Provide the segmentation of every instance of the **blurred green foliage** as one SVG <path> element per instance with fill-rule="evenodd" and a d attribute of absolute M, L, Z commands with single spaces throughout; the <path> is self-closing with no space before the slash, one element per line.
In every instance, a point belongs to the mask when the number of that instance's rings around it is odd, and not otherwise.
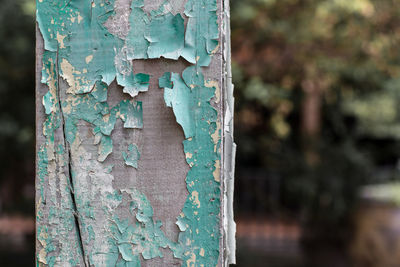
<path fill-rule="evenodd" d="M 34 158 L 34 135 L 35 109 L 34 105 L 35 93 L 34 86 L 35 76 L 35 40 L 34 1 L 22 0 L 0 0 L 0 83 L 0 212 L 33 212 Z"/>
<path fill-rule="evenodd" d="M 356 202 L 358 191 L 361 185 L 392 181 L 398 178 L 397 164 L 400 154 L 400 51 L 400 1 L 391 0 L 232 0 L 232 30 L 233 76 L 235 87 L 236 106 L 235 137 L 238 143 L 237 168 L 237 191 L 239 212 L 248 212 L 252 208 L 241 204 L 244 198 L 253 198 L 254 204 L 264 206 L 262 212 L 284 214 L 300 218 L 312 225 L 336 228 L 347 223 Z M 265 193 L 277 195 L 278 207 L 250 192 L 243 192 L 240 188 L 246 188 L 246 183 L 253 183 L 246 173 L 250 169 L 259 169 L 266 180 L 277 177 L 279 181 L 273 192 L 270 186 L 265 186 Z"/>

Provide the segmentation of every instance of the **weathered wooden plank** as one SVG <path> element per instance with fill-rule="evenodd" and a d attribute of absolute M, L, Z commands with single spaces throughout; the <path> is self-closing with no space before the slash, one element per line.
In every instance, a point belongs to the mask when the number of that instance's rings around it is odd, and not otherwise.
<path fill-rule="evenodd" d="M 116 0 L 66 0 L 62 1 L 38 0 L 37 5 L 37 82 L 36 86 L 37 142 L 36 210 L 37 214 L 37 263 L 41 266 L 207 266 L 224 265 L 234 261 L 234 237 L 231 205 L 233 180 L 232 151 L 232 94 L 230 80 L 228 5 L 219 0 L 172 0 L 168 1 Z"/>

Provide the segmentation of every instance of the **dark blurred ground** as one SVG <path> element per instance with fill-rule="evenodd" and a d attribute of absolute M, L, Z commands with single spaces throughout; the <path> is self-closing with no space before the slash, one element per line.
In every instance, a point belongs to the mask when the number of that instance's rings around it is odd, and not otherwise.
<path fill-rule="evenodd" d="M 391 226 L 400 224 L 395 216 L 400 194 L 395 192 L 389 200 L 394 208 L 375 207 L 370 217 L 358 194 L 364 185 L 393 183 L 399 180 L 400 152 L 400 1 L 391 0 L 231 0 L 233 75 L 236 101 L 235 138 L 238 145 L 236 168 L 235 210 L 238 224 L 238 266 L 269 266 L 340 267 L 353 266 L 355 255 L 361 255 L 362 266 L 384 266 L 379 257 L 385 250 L 385 258 L 394 258 L 398 250 L 386 248 L 379 236 L 391 237 L 388 244 L 394 244 L 400 234 Z M 0 130 L 0 266 L 33 266 L 34 256 L 34 52 L 34 0 L 0 0 Z M 385 211 L 385 220 L 369 225 L 380 211 Z M 366 254 L 363 246 L 351 245 L 358 239 L 369 245 Z M 374 238 L 367 240 L 370 232 Z"/>
<path fill-rule="evenodd" d="M 35 228 L 34 221 L 32 217 L 11 216 L 13 217 L 4 216 L 0 218 L 0 266 L 34 266 L 34 241 L 35 243 L 34 232 Z"/>

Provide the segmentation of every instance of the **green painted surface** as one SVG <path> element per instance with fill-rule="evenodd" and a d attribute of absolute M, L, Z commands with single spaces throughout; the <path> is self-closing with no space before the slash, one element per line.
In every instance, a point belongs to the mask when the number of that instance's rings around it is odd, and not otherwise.
<path fill-rule="evenodd" d="M 216 0 L 188 0 L 185 6 L 185 15 L 189 18 L 186 30 L 185 41 L 185 47 L 182 55 L 188 62 L 195 63 L 200 66 L 207 66 L 210 64 L 212 52 L 217 48 L 218 44 L 219 31 L 218 30 L 217 17 L 216 10 L 217 12 Z"/>
<path fill-rule="evenodd" d="M 133 167 L 137 169 L 138 167 L 138 161 L 140 158 L 140 153 L 136 145 L 134 144 L 130 144 L 128 147 L 128 151 L 126 152 L 122 152 L 124 160 L 126 165 Z"/>
<path fill-rule="evenodd" d="M 183 143 L 187 161 L 190 167 L 186 180 L 189 196 L 184 206 L 182 216 L 178 218 L 177 224 L 182 232 L 179 235 L 179 242 L 183 247 L 183 254 L 179 255 L 189 267 L 191 262 L 204 264 L 204 266 L 216 266 L 219 254 L 219 242 L 220 230 L 219 226 L 220 196 L 220 181 L 214 175 L 216 162 L 219 158 L 219 142 L 213 142 L 212 134 L 220 135 L 217 126 L 217 111 L 211 106 L 210 101 L 215 95 L 215 87 L 205 87 L 204 78 L 201 72 L 195 65 L 184 70 L 181 76 L 175 73 L 171 73 L 171 83 L 161 78 L 160 85 L 173 84 L 173 88 L 164 88 L 164 96 L 167 106 L 172 107 L 178 123 L 182 126 L 186 139 Z"/>
<path fill-rule="evenodd" d="M 52 266 L 140 266 L 142 261 L 164 256 L 159 248 L 169 248 L 175 257 L 181 259 L 184 266 L 216 266 L 219 258 L 220 226 L 220 183 L 219 179 L 220 137 L 216 111 L 209 102 L 215 95 L 216 87 L 206 86 L 201 67 L 208 66 L 218 45 L 217 9 L 215 0 L 188 0 L 183 14 L 173 14 L 168 11 L 168 0 L 156 10 L 145 13 L 143 0 L 132 0 L 129 20 L 130 28 L 125 41 L 108 32 L 104 24 L 114 13 L 114 0 L 67 0 L 61 1 L 37 0 L 37 22 L 44 41 L 42 81 L 49 89 L 42 99 L 46 116 L 43 128 L 45 140 L 38 151 L 37 186 L 41 198 L 37 200 L 37 264 Z M 108 86 L 115 80 L 131 98 L 147 91 L 151 77 L 144 73 L 134 73 L 131 59 L 161 58 L 176 59 L 182 57 L 194 65 L 185 69 L 183 73 L 167 73 L 159 78 L 159 86 L 164 89 L 165 102 L 173 111 L 184 132 L 184 152 L 190 169 L 186 178 L 188 197 L 176 223 L 180 230 L 178 242 L 170 241 L 161 230 L 162 222 L 153 220 L 153 210 L 146 196 L 137 189 L 114 189 L 112 166 L 105 162 L 113 150 L 112 133 L 118 119 L 123 120 L 125 131 L 144 128 L 142 103 L 133 99 L 121 101 L 111 108 L 107 101 Z M 98 154 L 96 158 L 81 145 L 84 139 L 79 132 L 79 125 L 83 120 L 92 126 L 93 145 L 97 146 Z M 138 167 L 140 152 L 135 144 L 130 144 L 120 158 L 129 166 Z M 117 216 L 117 210 L 128 205 L 130 214 L 122 218 Z M 63 92 L 59 83 L 61 77 L 67 84 L 67 90 Z M 185 30 L 184 17 L 188 21 Z"/>

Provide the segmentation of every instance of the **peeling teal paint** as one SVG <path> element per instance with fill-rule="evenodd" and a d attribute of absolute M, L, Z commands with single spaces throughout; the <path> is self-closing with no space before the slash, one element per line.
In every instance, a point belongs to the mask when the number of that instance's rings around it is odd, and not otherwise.
<path fill-rule="evenodd" d="M 37 0 L 37 21 L 44 40 L 45 50 L 51 52 L 58 53 L 60 68 L 60 75 L 68 82 L 69 86 L 68 92 L 75 94 L 81 94 L 90 92 L 93 88 L 97 81 L 101 81 L 108 85 L 114 80 L 116 76 L 125 83 L 129 87 L 136 83 L 131 68 L 122 66 L 116 66 L 115 61 L 124 44 L 124 41 L 108 32 L 104 25 L 108 18 L 114 14 L 114 1 L 96 0 L 91 1 L 85 0 L 65 0 L 56 2 L 48 0 Z M 79 51 L 79 53 L 71 53 L 71 51 Z"/>
<path fill-rule="evenodd" d="M 176 258 L 182 259 L 185 266 L 216 266 L 220 255 L 219 246 L 220 239 L 219 218 L 221 204 L 218 172 L 220 132 L 216 111 L 209 102 L 215 95 L 216 88 L 205 83 L 201 67 L 209 66 L 212 55 L 218 47 L 217 0 L 188 0 L 183 14 L 172 14 L 168 8 L 170 3 L 166 1 L 156 10 L 145 13 L 143 0 L 131 0 L 130 29 L 125 40 L 110 33 L 103 24 L 114 14 L 114 0 L 37 0 L 37 22 L 44 41 L 42 81 L 49 89 L 42 99 L 46 117 L 43 127 L 45 141 L 38 151 L 38 188 L 41 196 L 37 203 L 37 238 L 39 245 L 37 252 L 37 265 L 55 266 L 68 264 L 72 266 L 141 266 L 141 261 L 164 256 L 159 248 L 169 248 Z M 125 129 L 140 129 L 144 128 L 142 102 L 133 99 L 121 101 L 111 108 L 107 101 L 108 87 L 114 79 L 131 98 L 148 90 L 151 77 L 147 74 L 134 72 L 131 59 L 161 58 L 177 60 L 180 56 L 195 65 L 185 69 L 182 74 L 166 72 L 159 80 L 159 86 L 164 89 L 165 104 L 173 109 L 178 124 L 182 127 L 185 137 L 183 144 L 187 162 L 190 167 L 186 180 L 189 195 L 176 223 L 180 230 L 178 242 L 169 241 L 161 229 L 162 223 L 153 219 L 154 211 L 147 197 L 136 189 L 113 189 L 112 165 L 103 163 L 113 151 L 112 133 L 118 118 L 123 121 Z M 82 120 L 92 125 L 93 144 L 98 146 L 97 158 L 93 159 L 91 154 L 82 148 L 78 128 Z M 140 153 L 136 145 L 130 144 L 122 156 L 126 165 L 137 168 Z M 130 214 L 125 217 L 117 217 L 116 210 L 121 206 L 125 205 L 123 195 L 127 196 Z M 60 92 L 60 77 L 68 84 L 67 92 Z M 55 138 L 62 131 L 63 138 Z M 186 30 L 184 16 L 187 20 Z"/>
<path fill-rule="evenodd" d="M 212 136 L 217 130 L 217 111 L 211 106 L 210 101 L 215 95 L 215 88 L 205 86 L 204 78 L 199 67 L 192 66 L 185 69 L 181 76 L 175 73 L 171 73 L 171 81 L 164 79 L 170 75 L 166 73 L 160 81 L 160 85 L 173 84 L 172 88 L 164 88 L 164 98 L 167 106 L 172 108 L 179 124 L 181 125 L 185 134 L 184 147 L 187 162 L 191 168 L 187 174 L 186 181 L 189 194 L 183 209 L 183 216 L 177 218 L 177 224 L 181 232 L 179 236 L 179 242 L 182 246 L 183 253 L 178 256 L 184 260 L 188 266 L 197 262 L 206 266 L 216 266 L 219 255 L 219 238 L 220 234 L 219 227 L 220 197 L 220 183 L 214 178 L 215 164 L 219 157 L 219 143 L 214 143 Z"/>
<path fill-rule="evenodd" d="M 100 103 L 108 101 L 107 100 L 107 96 L 108 86 L 104 82 L 98 81 L 97 81 L 93 89 L 90 94 Z"/>
<path fill-rule="evenodd" d="M 216 13 L 217 9 L 216 0 L 188 0 L 185 6 L 185 15 L 189 18 L 186 30 L 185 39 L 185 47 L 182 56 L 191 63 L 195 63 L 199 66 L 208 66 L 211 61 L 211 57 L 218 45 L 219 31 L 218 32 L 217 15 Z"/>
<path fill-rule="evenodd" d="M 113 144 L 112 141 L 111 137 L 109 136 L 102 135 L 101 138 L 100 144 L 98 150 L 98 161 L 103 162 L 108 156 L 108 155 L 112 153 Z"/>
<path fill-rule="evenodd" d="M 147 24 L 149 23 L 149 19 L 147 15 L 143 10 L 144 4 L 144 0 L 132 0 L 131 7 L 131 12 L 129 20 L 130 24 L 130 30 L 127 37 L 126 44 L 129 49 L 127 51 L 127 57 L 129 60 L 136 59 L 144 59 L 148 58 L 147 53 L 149 43 L 147 39 L 146 41 L 145 35 L 147 31 Z"/>
<path fill-rule="evenodd" d="M 150 43 L 148 49 L 148 54 L 149 58 L 158 58 L 163 57 L 171 59 L 178 59 L 180 55 L 184 45 L 184 20 L 180 14 L 174 16 L 170 13 L 165 13 L 167 14 L 161 16 L 159 15 L 154 16 L 148 33 L 145 37 Z"/>
<path fill-rule="evenodd" d="M 52 97 L 50 92 L 48 92 L 43 98 L 43 105 L 45 108 L 45 112 L 47 115 L 51 113 L 52 112 L 52 108 L 54 104 L 54 99 Z"/>
<path fill-rule="evenodd" d="M 170 59 L 177 59 L 181 56 L 191 63 L 201 66 L 208 66 L 211 61 L 211 57 L 217 48 L 219 35 L 216 10 L 217 12 L 216 0 L 188 0 L 185 6 L 185 10 L 184 14 L 189 18 L 185 33 L 184 20 L 180 14 L 172 15 L 167 8 L 169 1 L 165 1 L 158 9 L 146 14 L 143 9 L 144 5 L 143 0 L 133 0 L 131 5 L 132 11 L 130 18 L 130 22 L 131 28 L 128 34 L 126 43 L 128 59 L 137 59 L 158 58 L 162 57 Z"/>
<path fill-rule="evenodd" d="M 125 88 L 123 90 L 124 93 L 128 93 L 131 97 L 135 97 L 139 92 L 145 92 L 148 90 L 150 78 L 151 77 L 147 74 L 139 73 L 135 75 L 134 74 L 133 78 L 126 79 L 126 77 L 122 75 L 117 74 L 117 83 Z"/>
<path fill-rule="evenodd" d="M 197 107 L 197 102 L 198 100 L 182 79 L 181 80 L 180 74 L 172 73 L 171 78 L 170 84 L 173 84 L 174 88 L 164 88 L 164 96 L 165 102 L 168 107 L 172 107 L 177 121 L 182 127 L 184 132 L 185 138 L 188 138 L 194 136 L 197 121 L 194 114 L 200 110 L 192 107 Z"/>
<path fill-rule="evenodd" d="M 111 110 L 107 102 L 99 102 L 92 94 L 78 95 L 71 95 L 62 103 L 65 122 L 65 136 L 69 144 L 73 144 L 77 131 L 77 126 L 79 121 L 83 120 L 90 123 L 94 126 L 93 131 L 95 138 L 95 144 L 99 144 L 99 161 L 103 162 L 112 151 L 112 141 L 110 137 L 115 125 L 117 119 L 120 118 L 124 123 L 125 128 L 143 128 L 143 116 L 142 103 L 134 100 L 123 100 L 117 105 L 111 108 Z"/>
<path fill-rule="evenodd" d="M 124 128 L 136 128 L 140 129 L 143 128 L 143 115 L 142 102 L 133 100 L 129 101 L 123 100 L 120 104 L 119 112 L 120 114 L 119 115 L 121 119 L 124 123 Z"/>
<path fill-rule="evenodd" d="M 159 79 L 159 87 L 161 88 L 165 88 L 172 89 L 173 85 L 172 81 L 171 80 L 171 73 L 169 72 L 165 72 Z"/>
<path fill-rule="evenodd" d="M 138 167 L 138 161 L 140 158 L 140 153 L 136 145 L 134 144 L 130 144 L 128 147 L 128 152 L 123 151 L 122 154 L 126 165 L 133 167 L 137 169 Z"/>
<path fill-rule="evenodd" d="M 184 20 L 180 14 L 173 16 L 166 7 L 169 1 L 165 1 L 158 10 L 154 10 L 149 14 L 145 13 L 143 9 L 144 5 L 143 0 L 133 0 L 131 6 L 132 12 L 130 16 L 130 23 L 131 27 L 127 37 L 126 45 L 128 49 L 128 59 L 137 59 L 158 58 L 162 57 L 170 59 L 178 59 L 184 46 Z"/>
<path fill-rule="evenodd" d="M 145 260 L 163 256 L 159 248 L 173 247 L 172 242 L 167 239 L 165 235 L 161 230 L 162 222 L 153 220 L 153 209 L 149 201 L 144 194 L 135 189 L 126 189 L 121 191 L 129 196 L 130 214 L 136 219 L 136 223 L 130 223 L 128 219 L 120 219 L 114 216 L 113 217 L 113 225 L 111 228 L 112 235 L 109 240 L 114 244 L 114 250 L 112 254 L 118 253 L 121 257 L 117 263 L 127 263 L 136 264 L 132 266 L 140 266 L 140 260 L 139 255 L 141 254 Z M 111 259 L 117 259 L 116 254 Z"/>

